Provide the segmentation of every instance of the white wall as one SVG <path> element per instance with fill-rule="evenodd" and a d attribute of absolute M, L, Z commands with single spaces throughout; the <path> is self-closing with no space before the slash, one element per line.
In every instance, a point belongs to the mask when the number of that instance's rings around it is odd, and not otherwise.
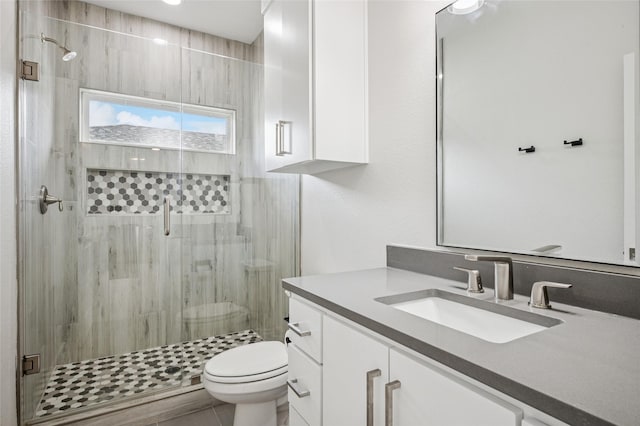
<path fill-rule="evenodd" d="M 382 1 L 370 0 L 369 5 L 369 102 L 370 164 L 303 178 L 302 193 L 302 273 L 306 275 L 384 266 L 386 245 L 392 243 L 435 248 L 436 235 L 435 82 L 435 12 L 447 4 L 441 1 Z"/>
<path fill-rule="evenodd" d="M 16 401 L 15 365 L 17 344 L 17 296 L 15 214 L 15 131 L 16 121 L 15 116 L 16 70 L 16 0 L 1 0 L 0 5 L 0 37 L 1 43 L 0 70 L 0 222 L 0 283 L 0 425 L 9 426 L 17 424 Z"/>

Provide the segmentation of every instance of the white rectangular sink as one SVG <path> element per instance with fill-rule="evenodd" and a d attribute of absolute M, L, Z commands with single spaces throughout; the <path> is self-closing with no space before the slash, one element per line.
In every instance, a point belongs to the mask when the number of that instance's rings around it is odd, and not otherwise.
<path fill-rule="evenodd" d="M 489 302 L 434 289 L 374 299 L 402 311 L 493 343 L 505 343 L 529 335 L 543 331 L 552 326 L 560 324 L 560 320 L 523 311 Z"/>

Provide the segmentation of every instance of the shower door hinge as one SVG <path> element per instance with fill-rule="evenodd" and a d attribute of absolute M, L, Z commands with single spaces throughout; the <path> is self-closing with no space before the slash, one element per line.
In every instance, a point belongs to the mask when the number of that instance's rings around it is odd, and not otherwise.
<path fill-rule="evenodd" d="M 26 61 L 22 60 L 21 63 L 20 77 L 25 80 L 39 81 L 39 63 L 30 61 Z"/>
<path fill-rule="evenodd" d="M 22 363 L 22 376 L 28 375 L 35 374 L 40 372 L 40 354 L 34 354 L 28 355 L 23 356 Z"/>

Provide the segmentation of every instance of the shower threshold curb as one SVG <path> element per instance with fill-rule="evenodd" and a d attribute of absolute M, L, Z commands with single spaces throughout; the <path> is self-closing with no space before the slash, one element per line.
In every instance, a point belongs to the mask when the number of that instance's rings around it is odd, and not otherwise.
<path fill-rule="evenodd" d="M 151 405 L 156 402 L 164 401 L 155 408 L 150 407 L 143 409 L 138 417 L 132 413 L 123 413 L 117 424 L 124 425 L 147 424 L 161 421 L 209 407 L 224 404 L 209 395 L 202 384 L 192 385 L 170 390 L 158 390 L 156 393 L 125 401 L 118 401 L 102 404 L 98 407 L 90 406 L 81 411 L 70 414 L 64 413 L 48 416 L 44 418 L 32 419 L 24 424 L 29 425 L 59 426 L 73 424 L 82 425 L 84 421 L 91 420 L 90 424 L 113 424 L 119 413 L 147 405 Z M 167 407 L 165 399 L 176 398 L 175 403 Z M 129 422 L 123 422 L 127 418 Z"/>

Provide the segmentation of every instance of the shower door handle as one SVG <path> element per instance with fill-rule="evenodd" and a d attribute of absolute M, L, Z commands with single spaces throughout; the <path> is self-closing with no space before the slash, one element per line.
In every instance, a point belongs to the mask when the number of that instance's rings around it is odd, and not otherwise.
<path fill-rule="evenodd" d="M 165 195 L 164 200 L 164 235 L 169 237 L 170 233 L 170 197 Z"/>

